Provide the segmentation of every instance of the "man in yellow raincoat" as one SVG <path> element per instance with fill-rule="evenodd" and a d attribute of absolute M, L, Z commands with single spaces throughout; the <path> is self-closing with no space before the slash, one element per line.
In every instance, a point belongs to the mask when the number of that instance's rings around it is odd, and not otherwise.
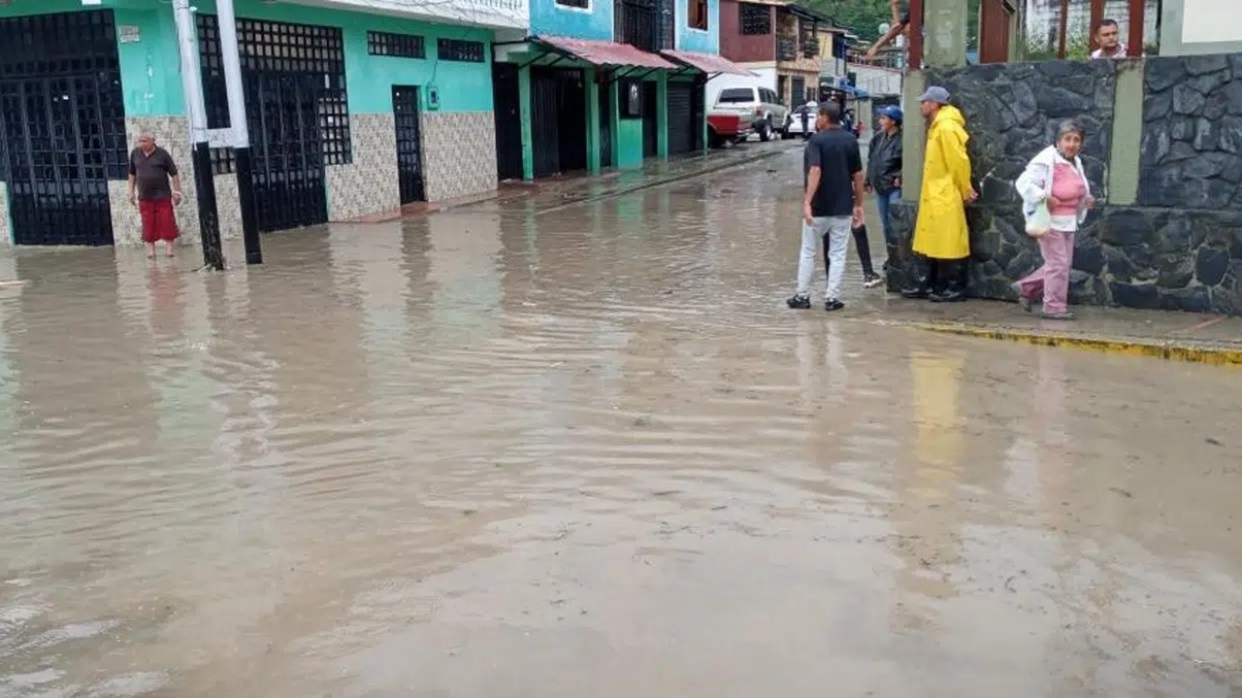
<path fill-rule="evenodd" d="M 964 206 L 979 198 L 971 183 L 971 166 L 967 151 L 968 135 L 962 113 L 949 103 L 950 94 L 944 87 L 930 86 L 920 98 L 920 111 L 929 123 L 918 217 L 913 238 L 913 250 L 919 258 L 916 285 L 901 292 L 908 298 L 929 298 L 935 302 L 955 302 L 965 300 L 968 261 L 970 253 L 969 236 Z"/>

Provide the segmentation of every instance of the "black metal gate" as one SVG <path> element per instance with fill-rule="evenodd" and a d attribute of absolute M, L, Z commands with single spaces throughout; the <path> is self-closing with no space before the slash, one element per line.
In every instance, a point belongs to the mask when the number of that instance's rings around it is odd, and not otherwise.
<path fill-rule="evenodd" d="M 519 84 L 519 66 L 515 64 L 493 63 L 493 86 L 494 110 L 498 179 L 523 179 L 524 173 L 522 147 L 521 106 Z"/>
<path fill-rule="evenodd" d="M 0 19 L 0 181 L 7 182 L 14 243 L 25 245 L 109 245 L 114 242 L 107 179 L 124 179 L 128 173 L 123 100 L 112 10 L 90 11 Z"/>
<path fill-rule="evenodd" d="M 598 90 L 599 111 L 600 115 L 599 124 L 599 136 L 600 158 L 601 167 L 611 167 L 613 163 L 612 152 L 613 148 L 612 139 L 612 123 L 614 116 L 613 103 L 611 97 L 616 88 L 614 83 L 609 82 L 601 85 Z"/>
<path fill-rule="evenodd" d="M 419 89 L 414 86 L 395 86 L 391 87 L 396 137 L 397 163 L 400 197 L 400 203 L 404 204 L 426 200 L 421 153 L 421 131 L 419 105 Z"/>
<path fill-rule="evenodd" d="M 531 68 L 532 144 L 534 155 L 534 176 L 538 178 L 587 168 L 585 84 L 582 71 L 574 69 L 538 68 Z"/>
<path fill-rule="evenodd" d="M 644 157 L 655 157 L 658 153 L 658 85 L 654 82 L 643 82 L 642 116 L 643 124 L 643 151 Z"/>
<path fill-rule="evenodd" d="M 667 114 L 668 124 L 668 147 L 670 156 L 682 155 L 690 152 L 694 149 L 693 84 L 682 82 L 669 82 L 668 87 Z"/>
<path fill-rule="evenodd" d="M 253 178 L 258 230 L 266 232 L 326 223 L 328 219 L 325 167 L 353 162 L 344 68 L 344 44 L 342 30 L 338 28 L 238 18 L 237 28 L 253 163 Z M 215 128 L 229 126 L 216 15 L 196 14 L 209 126 Z M 217 172 L 231 171 L 217 163 Z"/>

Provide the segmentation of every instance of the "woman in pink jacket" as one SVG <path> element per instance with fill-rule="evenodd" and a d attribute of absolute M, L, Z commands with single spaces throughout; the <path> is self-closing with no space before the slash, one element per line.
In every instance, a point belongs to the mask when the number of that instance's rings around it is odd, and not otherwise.
<path fill-rule="evenodd" d="M 1014 283 L 1013 287 L 1024 310 L 1030 311 L 1032 304 L 1042 296 L 1043 302 L 1042 316 L 1049 319 L 1071 320 L 1075 317 L 1068 309 L 1069 276 L 1072 265 L 1075 233 L 1095 203 L 1079 156 L 1083 143 L 1084 130 L 1073 121 L 1067 121 L 1059 128 L 1055 143 L 1036 155 L 1016 181 L 1015 186 L 1022 199 L 1028 234 L 1037 239 L 1045 264 L 1028 276 Z"/>

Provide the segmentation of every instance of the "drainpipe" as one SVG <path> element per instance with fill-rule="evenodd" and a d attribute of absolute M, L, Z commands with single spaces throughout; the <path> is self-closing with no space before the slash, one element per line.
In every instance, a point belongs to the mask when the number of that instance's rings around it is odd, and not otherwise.
<path fill-rule="evenodd" d="M 263 264 L 259 232 L 257 226 L 257 210 L 254 192 L 252 162 L 238 44 L 233 0 L 217 0 L 217 13 L 222 60 L 229 110 L 231 132 L 246 259 L 247 264 Z"/>
<path fill-rule="evenodd" d="M 200 227 L 200 232 L 205 266 L 217 270 L 223 270 L 225 266 L 219 230 L 217 204 L 207 131 L 207 123 L 194 21 L 188 0 L 173 0 L 174 16 L 177 28 L 182 82 L 190 128 L 190 138 L 193 148 L 193 163 Z"/>

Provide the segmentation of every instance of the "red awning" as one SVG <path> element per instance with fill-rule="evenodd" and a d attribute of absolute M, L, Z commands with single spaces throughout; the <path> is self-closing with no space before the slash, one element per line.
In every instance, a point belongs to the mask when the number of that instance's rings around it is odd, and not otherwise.
<path fill-rule="evenodd" d="M 531 40 L 537 43 L 545 44 L 557 51 L 568 54 L 587 62 L 599 66 L 625 66 L 673 70 L 678 67 L 656 54 L 645 52 L 631 45 L 611 42 L 586 40 L 549 36 L 534 36 Z"/>
<path fill-rule="evenodd" d="M 699 70 L 710 75 L 719 74 L 731 74 L 749 77 L 759 77 L 756 73 L 746 69 L 718 55 L 672 50 L 663 50 L 661 54 L 679 63 Z"/>

